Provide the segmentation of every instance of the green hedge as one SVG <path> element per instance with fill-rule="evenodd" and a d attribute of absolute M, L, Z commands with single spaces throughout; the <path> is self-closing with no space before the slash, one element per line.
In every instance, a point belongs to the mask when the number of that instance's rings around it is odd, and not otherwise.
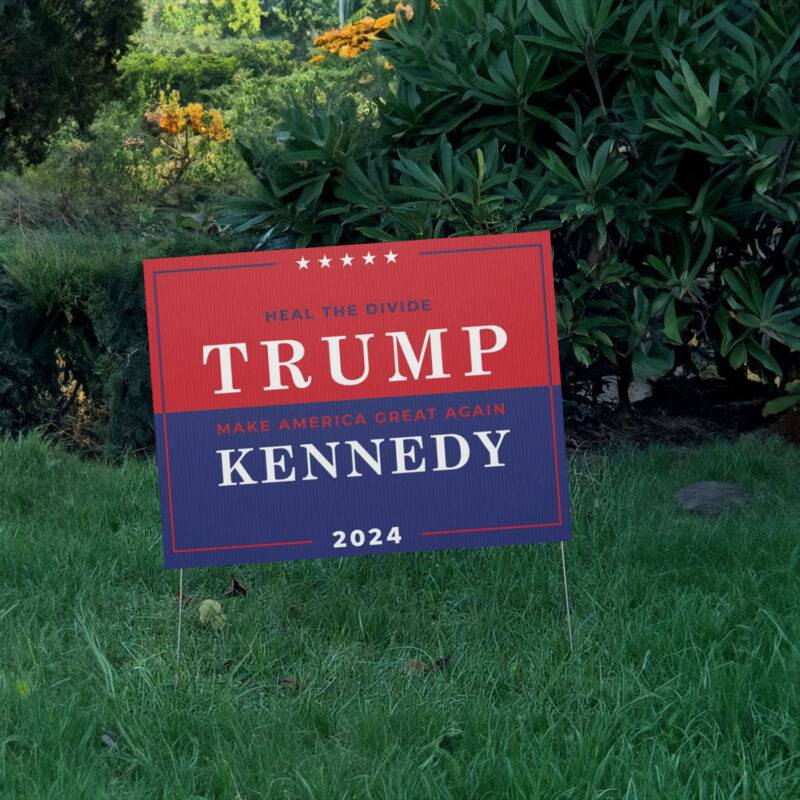
<path fill-rule="evenodd" d="M 652 379 L 668 374 L 679 363 L 692 367 L 691 348 L 712 350 L 722 373 L 734 379 L 750 369 L 767 379 L 790 378 L 800 365 L 800 228 L 800 4 L 793 2 L 639 0 L 449 0 L 434 11 L 427 1 L 414 3 L 414 20 L 389 30 L 378 49 L 393 67 L 391 84 L 379 100 L 377 125 L 354 123 L 347 110 L 289 115 L 281 127 L 288 133 L 279 147 L 270 135 L 244 142 L 242 152 L 264 189 L 259 198 L 233 209 L 240 227 L 307 244 L 436 237 L 544 229 L 553 231 L 562 362 L 570 384 L 618 370 L 624 385 L 633 377 Z"/>
<path fill-rule="evenodd" d="M 243 241 L 188 233 L 145 239 L 136 235 L 116 233 L 98 237 L 87 234 L 29 231 L 23 236 L 7 236 L 0 240 L 0 432 L 21 430 L 37 426 L 66 434 L 81 445 L 111 455 L 130 450 L 147 450 L 153 446 L 153 419 L 142 260 L 148 258 L 235 251 L 244 247 Z M 63 391 L 74 380 L 84 394 Z"/>
<path fill-rule="evenodd" d="M 143 104 L 151 103 L 159 91 L 169 86 L 180 91 L 183 101 L 203 101 L 210 92 L 225 84 L 230 84 L 237 73 L 244 70 L 256 75 L 286 75 L 296 66 L 292 58 L 293 46 L 290 42 L 280 40 L 236 41 L 228 45 L 218 42 L 214 43 L 215 52 L 154 53 L 144 49 L 137 49 L 123 57 L 119 63 L 122 88 L 125 94 Z"/>

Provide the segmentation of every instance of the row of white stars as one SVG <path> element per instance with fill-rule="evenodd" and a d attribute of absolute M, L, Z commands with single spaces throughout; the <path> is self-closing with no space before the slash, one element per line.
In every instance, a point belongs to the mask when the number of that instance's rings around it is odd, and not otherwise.
<path fill-rule="evenodd" d="M 314 259 L 310 260 L 302 257 L 296 262 L 300 270 L 304 269 L 308 270 Z M 320 268 L 330 268 L 333 260 L 325 255 L 320 259 L 315 260 L 320 264 Z M 392 263 L 397 263 L 397 254 L 390 250 L 388 253 L 384 254 L 387 264 Z M 377 256 L 369 252 L 362 257 L 366 265 L 373 265 Z M 354 257 L 346 254 L 338 260 L 342 261 L 342 266 L 352 266 Z"/>

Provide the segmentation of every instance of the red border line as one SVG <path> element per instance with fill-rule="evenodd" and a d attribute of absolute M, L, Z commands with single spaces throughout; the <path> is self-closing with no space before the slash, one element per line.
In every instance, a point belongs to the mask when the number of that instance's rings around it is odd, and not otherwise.
<path fill-rule="evenodd" d="M 236 545 L 220 546 L 200 548 L 190 548 L 175 550 L 172 552 L 177 553 L 200 552 L 222 550 L 243 549 L 248 548 L 271 547 L 297 545 L 306 545 L 313 544 L 313 540 L 303 540 L 301 541 L 278 542 L 270 543 L 261 543 L 241 545 Z"/>
<path fill-rule="evenodd" d="M 562 504 L 560 485 L 558 447 L 554 403 L 549 331 L 549 322 L 547 310 L 547 294 L 544 270 L 544 256 L 542 244 L 515 245 L 514 248 L 539 247 L 546 346 L 547 350 L 552 430 L 553 434 L 554 468 L 556 483 L 556 498 L 558 510 L 558 520 L 554 522 L 466 529 L 460 529 L 419 532 L 423 536 L 443 535 L 461 533 L 503 531 L 558 526 L 563 525 Z M 164 384 L 161 360 L 161 349 L 156 277 L 163 272 L 182 272 L 187 270 L 165 270 L 153 272 L 153 281 L 161 386 L 165 452 L 169 502 L 172 549 L 173 554 L 184 553 L 314 544 L 312 540 L 306 540 L 282 542 L 176 549 L 175 544 L 175 529 L 172 508 L 171 486 Z M 242 266 L 275 266 L 274 261 L 267 264 L 235 265 L 220 267 L 195 268 L 191 271 L 201 271 Z M 457 250 L 423 252 L 418 255 L 441 255 L 464 252 Z M 508 247 L 475 248 L 485 250 L 512 249 Z"/>
<path fill-rule="evenodd" d="M 463 529 L 432 531 L 425 531 L 421 532 L 421 536 L 426 536 L 461 533 L 502 531 L 543 527 L 551 527 L 561 525 L 561 518 L 558 522 L 554 522 L 518 525 L 513 525 L 472 529 Z"/>

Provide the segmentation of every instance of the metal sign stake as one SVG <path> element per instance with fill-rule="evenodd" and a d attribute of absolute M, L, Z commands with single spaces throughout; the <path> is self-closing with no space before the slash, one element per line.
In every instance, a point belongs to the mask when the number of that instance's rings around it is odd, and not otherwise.
<path fill-rule="evenodd" d="M 178 616 L 178 629 L 177 638 L 176 661 L 176 669 L 174 679 L 174 687 L 177 691 L 179 680 L 180 653 L 181 643 L 182 615 L 183 597 L 183 568 L 181 568 L 179 575 L 179 590 L 178 599 L 179 603 Z"/>
<path fill-rule="evenodd" d="M 568 627 L 570 650 L 572 654 L 574 652 L 572 628 L 571 623 L 570 605 L 568 589 L 567 577 L 565 559 L 565 551 L 563 539 L 560 543 L 561 547 L 561 553 L 564 588 L 565 594 L 566 614 Z"/>

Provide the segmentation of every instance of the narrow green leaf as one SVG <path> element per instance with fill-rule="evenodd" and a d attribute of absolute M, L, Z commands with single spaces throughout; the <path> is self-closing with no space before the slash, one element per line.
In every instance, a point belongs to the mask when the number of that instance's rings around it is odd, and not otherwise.
<path fill-rule="evenodd" d="M 762 171 L 759 175 L 755 182 L 755 186 L 756 192 L 760 195 L 764 195 L 766 192 L 775 174 L 775 168 L 773 167 Z"/>
<path fill-rule="evenodd" d="M 747 355 L 747 349 L 744 343 L 739 341 L 732 349 L 728 357 L 729 362 L 734 369 L 739 369 L 743 364 Z"/>
<path fill-rule="evenodd" d="M 799 403 L 800 403 L 800 394 L 793 394 L 791 395 L 786 395 L 776 398 L 767 402 L 762 410 L 762 416 L 767 416 L 781 412 Z"/>
<path fill-rule="evenodd" d="M 544 29 L 557 36 L 563 39 L 568 39 L 569 35 L 565 29 L 560 26 L 544 8 L 538 0 L 528 0 L 528 6 L 536 21 L 540 23 Z"/>
<path fill-rule="evenodd" d="M 746 53 L 752 65 L 756 65 L 757 58 L 753 41 L 749 35 L 744 31 L 737 27 L 724 17 L 723 12 L 717 15 L 714 21 L 718 28 L 741 47 Z"/>
<path fill-rule="evenodd" d="M 647 14 L 651 12 L 653 5 L 653 0 L 648 0 L 645 2 L 641 3 L 631 16 L 629 21 L 623 41 L 624 45 L 629 45 L 634 39 L 638 33 L 641 26 Z"/>
<path fill-rule="evenodd" d="M 562 180 L 576 188 L 580 188 L 580 184 L 558 155 L 552 151 L 546 150 L 539 158 L 547 168 Z"/>
<path fill-rule="evenodd" d="M 378 241 L 385 242 L 394 241 L 395 238 L 386 232 L 377 228 L 367 226 L 365 227 L 358 227 L 357 230 L 368 238 Z"/>
<path fill-rule="evenodd" d="M 591 355 L 586 347 L 573 341 L 572 346 L 573 352 L 577 360 L 583 365 L 588 367 L 591 363 Z"/>
<path fill-rule="evenodd" d="M 513 71 L 519 86 L 523 86 L 526 75 L 530 64 L 530 60 L 524 44 L 519 37 L 515 37 L 513 48 Z"/>
<path fill-rule="evenodd" d="M 688 62 L 682 57 L 680 61 L 683 75 L 686 81 L 687 88 L 691 95 L 695 105 L 696 119 L 703 128 L 707 128 L 711 115 L 711 102 Z"/>
<path fill-rule="evenodd" d="M 664 320 L 664 325 L 665 335 L 672 341 L 678 344 L 682 344 L 677 318 L 674 298 L 668 305 L 665 311 Z"/>
<path fill-rule="evenodd" d="M 759 310 L 754 302 L 749 290 L 732 269 L 726 269 L 722 275 L 723 281 L 733 290 L 737 299 L 751 310 L 756 315 Z"/>
<path fill-rule="evenodd" d="M 748 341 L 746 345 L 748 353 L 758 360 L 768 369 L 780 377 L 782 377 L 782 370 L 780 366 L 773 356 L 758 344 L 752 341 Z"/>

